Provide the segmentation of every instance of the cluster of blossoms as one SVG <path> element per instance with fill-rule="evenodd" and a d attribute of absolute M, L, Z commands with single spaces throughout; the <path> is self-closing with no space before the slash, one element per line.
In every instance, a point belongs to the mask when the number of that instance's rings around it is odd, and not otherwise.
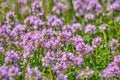
<path fill-rule="evenodd" d="M 16 52 L 12 50 L 13 51 L 7 51 L 5 55 L 5 63 L 13 63 L 11 64 L 15 63 L 15 65 L 18 60 L 19 60 L 19 56 L 17 52 L 16 54 Z"/>
<path fill-rule="evenodd" d="M 93 52 L 93 47 L 92 47 L 87 44 L 85 44 L 81 36 L 77 35 L 78 36 L 75 36 L 72 38 L 74 43 L 74 45 L 78 54 L 82 56 L 83 56 L 91 52 Z"/>
<path fill-rule="evenodd" d="M 102 41 L 103 40 L 99 37 L 96 37 L 96 38 L 92 40 L 92 46 L 95 48 L 100 46 Z"/>
<path fill-rule="evenodd" d="M 73 66 L 77 66 L 81 67 L 83 63 L 83 59 L 80 55 L 80 57 L 76 57 L 74 54 L 69 52 L 69 53 L 64 52 L 60 51 L 56 52 L 58 53 L 50 52 L 50 51 L 46 53 L 45 58 L 44 56 L 42 60 L 43 66 L 47 67 L 51 66 L 52 68 L 55 73 L 60 74 L 61 72 L 65 72 L 66 69 L 67 71 L 67 69 L 72 67 Z"/>
<path fill-rule="evenodd" d="M 37 67 L 33 68 L 31 68 L 28 66 L 26 75 L 26 79 L 31 80 L 38 80 L 42 78 L 42 75 L 40 73 L 38 68 Z"/>
<path fill-rule="evenodd" d="M 4 60 L 5 64 L 2 66 L 0 66 L 0 79 L 3 80 L 13 80 L 18 77 L 21 76 L 21 72 L 18 62 L 20 58 L 18 54 L 18 53 L 13 50 L 9 51 L 8 50 L 5 54 L 5 59 Z"/>
<path fill-rule="evenodd" d="M 91 20 L 93 21 L 95 19 L 95 15 L 94 15 L 90 13 L 88 14 L 86 14 L 84 18 L 87 23 L 90 19 Z"/>
<path fill-rule="evenodd" d="M 97 12 L 98 13 L 102 11 L 102 7 L 99 3 L 98 0 L 74 0 L 74 9 L 76 13 L 76 16 L 80 16 L 90 13 L 88 12 L 92 13 L 96 13 Z"/>
<path fill-rule="evenodd" d="M 114 39 L 113 38 L 110 42 L 109 40 L 109 45 L 112 51 L 113 49 L 113 51 L 117 50 L 117 49 L 119 46 L 118 40 Z"/>
<path fill-rule="evenodd" d="M 13 11 L 9 11 L 6 16 L 6 22 L 9 23 L 13 23 L 11 22 L 15 21 L 15 15 Z"/>
<path fill-rule="evenodd" d="M 96 15 L 97 13 L 101 13 L 102 11 L 102 4 L 100 4 L 98 0 L 69 0 L 73 3 L 67 4 L 66 4 L 65 0 L 62 1 L 52 0 L 48 3 L 54 2 L 54 6 L 43 6 L 46 4 L 43 4 L 44 0 L 43 1 L 33 0 L 18 0 L 18 4 L 20 4 L 20 8 L 21 16 L 21 20 L 23 16 L 23 20 L 20 21 L 18 18 L 17 12 L 13 10 L 9 10 L 6 14 L 5 21 L 0 23 L 0 76 L 0 80 L 18 80 L 22 78 L 24 78 L 27 80 L 44 80 L 48 79 L 48 80 L 69 80 L 69 78 L 70 70 L 73 69 L 75 75 L 75 79 L 85 79 L 92 78 L 92 76 L 94 76 L 95 71 L 90 69 L 92 67 L 87 67 L 83 70 L 79 71 L 75 71 L 80 68 L 84 65 L 85 61 L 86 57 L 86 55 L 92 57 L 94 57 L 88 54 L 94 53 L 91 55 L 94 55 L 96 48 L 102 47 L 101 45 L 104 40 L 102 35 L 98 36 L 98 32 L 99 31 L 104 33 L 108 33 L 107 32 L 108 25 L 104 23 L 100 25 L 99 30 L 97 30 L 97 24 L 95 24 L 88 21 L 95 21 Z M 120 77 L 120 56 L 115 56 L 114 61 L 110 63 L 106 69 L 100 74 L 101 78 L 105 78 Z M 68 16 L 66 20 L 64 13 L 68 10 L 69 12 L 69 7 L 73 8 L 73 12 L 75 12 L 75 16 L 72 17 L 76 19 L 77 20 L 70 23 L 69 23 Z M 119 41 L 116 39 L 112 38 L 109 42 L 109 46 L 108 46 L 111 50 L 112 51 L 117 52 L 117 50 L 119 46 Z M 117 1 L 107 1 L 109 2 L 109 6 L 108 6 L 110 10 L 119 10 L 120 6 L 119 1 L 115 0 Z M 77 19 L 79 17 L 83 18 L 84 22 L 82 23 L 78 22 Z M 86 36 L 94 36 L 94 38 L 91 37 L 88 41 L 85 40 Z M 46 9 L 50 7 L 51 8 L 51 12 L 52 13 L 48 13 Z M 51 76 L 46 75 L 48 73 L 53 76 L 52 77 L 52 79 L 51 78 Z M 10 2 L 7 0 L 6 1 L 6 4 Z M 97 33 L 97 37 L 95 37 L 96 32 Z M 71 7 L 70 4 L 74 5 Z M 88 65 L 85 64 L 85 66 L 90 66 Z M 5 3 L 3 4 L 0 5 L 5 5 Z M 85 26 L 82 24 L 85 23 Z M 96 54 L 96 58 L 97 60 L 97 56 Z M 50 1 L 48 0 L 45 2 Z M 90 43 L 86 42 L 89 41 Z M 53 14 L 55 13 L 56 15 Z"/>
<path fill-rule="evenodd" d="M 119 56 L 114 56 L 114 60 L 106 67 L 108 68 L 105 68 L 101 74 L 100 73 L 101 78 L 105 78 L 108 79 L 116 77 L 119 77 L 120 75 L 120 64 L 119 66 L 120 62 L 120 56 L 118 55 Z"/>
<path fill-rule="evenodd" d="M 53 8 L 52 11 L 56 13 L 58 15 L 62 14 L 65 10 L 67 6 L 65 5 L 61 2 L 57 2 Z"/>
<path fill-rule="evenodd" d="M 118 0 L 113 0 L 112 2 L 108 4 L 107 9 L 110 10 L 120 10 L 120 1 Z"/>
<path fill-rule="evenodd" d="M 44 14 L 44 8 L 43 10 L 42 2 L 34 1 L 32 4 L 32 11 L 34 15 L 43 16 Z"/>
<path fill-rule="evenodd" d="M 86 25 L 85 29 L 85 33 L 94 34 L 95 34 L 96 29 L 95 25 L 87 24 L 89 25 Z"/>
<path fill-rule="evenodd" d="M 0 79 L 3 80 L 14 80 L 15 77 L 19 77 L 21 74 L 19 67 L 13 66 L 8 66 L 2 65 L 4 66 L 0 66 Z"/>
<path fill-rule="evenodd" d="M 94 70 L 90 70 L 89 67 L 87 67 L 82 71 L 81 71 L 78 73 L 77 74 L 76 78 L 79 79 L 86 79 L 91 78 L 94 74 Z"/>

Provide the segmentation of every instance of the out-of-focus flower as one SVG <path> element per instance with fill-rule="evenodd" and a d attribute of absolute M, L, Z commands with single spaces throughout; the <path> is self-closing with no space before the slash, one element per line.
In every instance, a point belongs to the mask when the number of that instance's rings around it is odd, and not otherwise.
<path fill-rule="evenodd" d="M 27 2 L 27 0 L 18 0 L 18 2 L 22 4 L 26 4 Z"/>
<path fill-rule="evenodd" d="M 114 56 L 114 62 L 118 64 L 119 66 L 120 62 L 120 55 L 116 55 L 118 56 Z"/>
<path fill-rule="evenodd" d="M 59 2 L 58 1 L 55 5 L 54 7 L 53 5 L 52 11 L 59 15 L 63 13 L 65 10 L 65 5 L 63 3 Z"/>
<path fill-rule="evenodd" d="M 7 4 L 7 2 L 2 2 L 0 5 L 0 7 L 5 7 Z"/>
<path fill-rule="evenodd" d="M 37 80 L 38 80 L 42 78 L 42 76 L 39 71 L 37 67 L 33 68 L 28 67 L 27 69 L 26 78 L 26 79 L 30 80 L 28 79 Z"/>
<path fill-rule="evenodd" d="M 85 1 L 79 0 L 74 0 L 74 5 L 73 3 L 74 7 L 75 13 L 77 17 L 78 17 L 82 15 L 88 14 L 90 12 L 96 14 L 94 13 L 98 13 L 102 11 L 102 7 L 97 0 L 83 0 Z"/>
<path fill-rule="evenodd" d="M 86 25 L 85 29 L 85 33 L 94 34 L 95 34 L 96 27 L 94 26 L 96 25 L 87 24 L 89 25 Z"/>
<path fill-rule="evenodd" d="M 102 41 L 102 38 L 98 37 L 96 37 L 96 38 L 92 40 L 92 46 L 95 48 L 100 46 Z"/>
<path fill-rule="evenodd" d="M 114 2 L 114 3 L 108 6 L 107 9 L 110 10 L 120 10 L 120 4 L 116 2 Z"/>
<path fill-rule="evenodd" d="M 42 2 L 34 1 L 32 4 L 32 11 L 34 15 L 43 16 L 44 14 L 44 8 L 43 10 Z"/>
<path fill-rule="evenodd" d="M 82 29 L 82 25 L 78 23 L 73 23 L 72 25 L 73 29 L 78 30 L 80 30 L 81 31 Z"/>
<path fill-rule="evenodd" d="M 88 68 L 90 67 L 86 67 L 83 71 L 78 72 L 76 76 L 77 79 L 87 79 L 91 78 L 94 74 L 94 71 L 90 69 Z"/>
<path fill-rule="evenodd" d="M 99 30 L 102 31 L 106 30 L 107 28 L 107 24 L 103 24 L 99 26 Z"/>
<path fill-rule="evenodd" d="M 9 11 L 6 16 L 6 21 L 9 23 L 14 22 L 16 17 L 13 11 Z"/>
<path fill-rule="evenodd" d="M 94 20 L 95 18 L 96 17 L 92 14 L 86 14 L 84 18 L 87 23 L 89 20 Z"/>
<path fill-rule="evenodd" d="M 52 15 L 48 15 L 47 18 L 48 22 L 47 20 L 47 25 L 51 27 L 54 27 L 59 29 L 60 28 L 63 26 L 63 20 L 59 18 L 57 18 L 57 17 Z"/>
<path fill-rule="evenodd" d="M 113 49 L 113 51 L 117 50 L 117 49 L 119 46 L 118 40 L 114 39 L 113 39 L 109 41 L 109 45 L 112 51 Z"/>
<path fill-rule="evenodd" d="M 59 73 L 58 75 L 57 73 L 57 77 L 56 80 L 68 80 L 68 79 L 67 75 L 62 74 L 64 73 Z"/>

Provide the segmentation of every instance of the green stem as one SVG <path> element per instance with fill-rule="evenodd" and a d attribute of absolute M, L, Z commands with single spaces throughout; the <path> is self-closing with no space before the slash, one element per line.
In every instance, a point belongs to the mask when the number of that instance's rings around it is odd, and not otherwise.
<path fill-rule="evenodd" d="M 51 67 L 49 67 L 50 75 L 52 79 L 52 80 L 56 79 L 54 77 L 53 71 L 52 73 Z"/>

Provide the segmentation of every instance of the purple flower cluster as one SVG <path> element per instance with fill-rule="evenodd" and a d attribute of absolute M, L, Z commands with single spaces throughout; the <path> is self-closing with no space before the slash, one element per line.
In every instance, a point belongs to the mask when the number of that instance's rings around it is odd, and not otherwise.
<path fill-rule="evenodd" d="M 38 16 L 29 16 L 31 17 L 27 17 L 24 21 L 24 23 L 28 29 L 29 30 L 38 30 L 43 26 L 44 26 L 45 23 L 44 23 L 42 19 L 37 17 Z"/>
<path fill-rule="evenodd" d="M 56 53 L 48 51 L 44 57 L 42 59 L 43 66 L 45 66 L 47 67 L 51 66 L 54 72 L 58 74 L 62 72 L 65 72 L 65 70 L 73 66 L 80 66 L 78 67 L 82 66 L 83 62 L 83 61 L 82 57 L 77 57 L 72 53 L 68 53 L 59 51 Z"/>
<path fill-rule="evenodd" d="M 96 27 L 94 26 L 96 25 L 89 24 L 87 25 L 86 25 L 85 29 L 85 33 L 94 34 L 95 34 Z"/>
<path fill-rule="evenodd" d="M 107 67 L 107 69 L 106 67 L 100 75 L 102 79 L 103 78 L 109 79 L 115 77 L 119 77 L 120 75 L 120 64 L 119 66 L 120 62 L 120 56 L 119 55 L 114 57 L 114 61 L 111 62 Z"/>
<path fill-rule="evenodd" d="M 42 2 L 34 1 L 32 4 L 32 11 L 34 15 L 43 16 L 44 14 L 44 8 L 43 10 Z"/>
<path fill-rule="evenodd" d="M 17 77 L 21 75 L 20 69 L 18 67 L 12 66 L 8 66 L 2 65 L 4 66 L 0 66 L 0 79 L 3 80 L 14 80 L 16 76 Z"/>
<path fill-rule="evenodd" d="M 56 2 L 52 9 L 52 11 L 56 13 L 58 15 L 63 14 L 61 13 L 65 12 L 65 10 L 67 6 L 61 2 L 57 2 L 57 4 Z"/>
<path fill-rule="evenodd" d="M 85 44 L 81 36 L 78 35 L 72 38 L 72 39 L 74 43 L 74 45 L 78 54 L 82 56 L 83 56 L 91 52 L 93 52 L 93 47 L 92 47 L 87 44 Z"/>
<path fill-rule="evenodd" d="M 102 7 L 97 0 L 83 0 L 85 1 L 81 0 L 74 0 L 74 9 L 76 13 L 76 17 L 77 15 L 78 17 L 82 15 L 84 15 L 90 12 L 93 13 L 97 13 L 101 12 L 102 8 Z"/>
<path fill-rule="evenodd" d="M 89 20 L 94 20 L 95 19 L 95 15 L 93 14 L 86 14 L 84 18 L 87 23 Z"/>
<path fill-rule="evenodd" d="M 99 37 L 96 37 L 96 38 L 92 40 L 92 46 L 95 48 L 100 46 L 102 41 L 103 40 Z"/>
<path fill-rule="evenodd" d="M 60 74 L 56 74 L 58 75 L 56 79 L 57 80 L 68 80 L 68 77 L 62 73 L 58 73 Z"/>
<path fill-rule="evenodd" d="M 47 25 L 50 27 L 54 27 L 58 28 L 63 26 L 63 19 L 60 19 L 55 16 L 51 15 L 48 15 L 47 18 L 48 20 Z"/>
<path fill-rule="evenodd" d="M 112 51 L 113 49 L 113 51 L 117 50 L 117 49 L 119 46 L 118 40 L 114 39 L 113 39 L 109 41 L 109 45 Z"/>
<path fill-rule="evenodd" d="M 18 0 L 18 2 L 22 4 L 26 4 L 27 2 L 27 0 Z"/>
<path fill-rule="evenodd" d="M 15 21 L 15 17 L 16 17 L 13 11 L 9 11 L 6 16 L 6 22 L 9 23 L 14 22 Z"/>
<path fill-rule="evenodd" d="M 86 67 L 85 69 L 77 73 L 76 78 L 79 79 L 86 79 L 90 78 L 94 75 L 94 71 L 90 69 L 88 68 L 90 67 Z"/>
<path fill-rule="evenodd" d="M 19 60 L 19 56 L 17 52 L 16 54 L 16 52 L 12 50 L 13 51 L 7 51 L 5 55 L 5 63 L 13 63 L 14 62 L 15 63 Z"/>
<path fill-rule="evenodd" d="M 120 5 L 119 1 L 115 0 L 117 1 L 114 1 L 106 7 L 108 8 L 106 9 L 111 10 L 120 10 Z"/>
<path fill-rule="evenodd" d="M 26 79 L 30 80 L 28 79 L 37 80 L 38 80 L 42 78 L 42 75 L 40 73 L 38 68 L 37 67 L 33 68 L 28 67 L 27 69 L 26 78 Z"/>

